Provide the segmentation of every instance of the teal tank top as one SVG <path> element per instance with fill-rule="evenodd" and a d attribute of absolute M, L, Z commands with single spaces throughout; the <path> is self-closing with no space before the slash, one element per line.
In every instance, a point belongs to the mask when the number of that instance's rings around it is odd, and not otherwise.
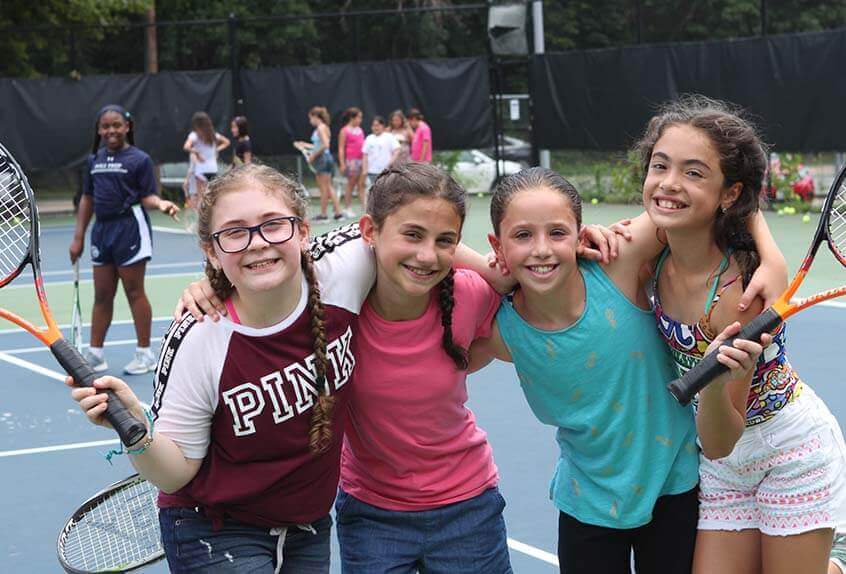
<path fill-rule="evenodd" d="M 650 522 L 657 497 L 687 492 L 698 483 L 698 448 L 692 407 L 680 407 L 665 387 L 675 376 L 673 362 L 662 339 L 657 335 L 652 311 L 640 309 L 624 296 L 596 262 L 580 261 L 579 266 L 585 284 L 586 302 L 582 316 L 570 327 L 557 331 L 544 331 L 531 326 L 515 311 L 511 297 L 506 295 L 496 317 L 501 335 L 510 352 L 527 402 L 540 421 L 558 428 L 556 435 L 560 453 L 550 488 L 550 497 L 558 509 L 584 523 L 613 528 L 634 528 Z"/>

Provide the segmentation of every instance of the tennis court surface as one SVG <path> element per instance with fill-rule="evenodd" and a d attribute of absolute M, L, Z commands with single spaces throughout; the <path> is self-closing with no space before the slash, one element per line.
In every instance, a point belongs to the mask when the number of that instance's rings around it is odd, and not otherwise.
<path fill-rule="evenodd" d="M 102 455 L 117 443 L 110 432 L 90 425 L 71 400 L 52 355 L 32 337 L 3 323 L 0 328 L 0 458 L 0 553 L 7 572 L 61 572 L 55 553 L 56 538 L 67 516 L 89 495 L 133 472 L 125 457 L 117 457 L 111 467 Z M 490 440 L 501 476 L 501 490 L 508 504 L 505 512 L 514 571 L 520 574 L 557 572 L 555 555 L 557 514 L 548 498 L 548 485 L 557 455 L 553 429 L 537 422 L 529 410 L 510 364 L 494 363 L 469 378 L 470 405 Z M 843 425 L 846 421 L 846 395 L 839 389 L 844 375 L 840 362 L 843 348 L 835 329 L 846 321 L 846 301 L 837 301 L 828 305 L 815 307 L 789 320 L 790 359 L 806 382 L 814 387 Z M 165 222 L 155 219 L 154 258 L 149 267 L 147 285 L 154 311 L 153 337 L 160 337 L 166 329 L 175 300 L 184 285 L 201 272 L 201 255 L 193 237 L 161 226 Z M 61 323 L 70 320 L 71 270 L 66 253 L 73 229 L 66 220 L 41 230 L 45 277 L 50 303 Z M 119 374 L 134 352 L 135 338 L 122 292 L 117 293 L 115 321 L 108 334 L 106 352 L 111 374 Z M 792 273 L 804 252 L 816 223 L 802 224 L 800 218 L 780 218 L 768 215 L 773 232 L 786 254 Z M 38 317 L 28 276 L 0 291 L 0 305 Z M 474 199 L 465 229 L 465 240 L 476 249 L 485 249 L 487 199 Z M 608 223 L 638 213 L 637 207 L 585 207 L 585 222 Z M 152 375 L 125 378 L 144 401 L 152 396 Z M 91 276 L 86 254 L 83 269 L 83 318 L 90 318 Z M 819 265 L 826 270 L 805 288 L 809 293 L 819 289 L 826 280 L 835 281 L 838 265 Z M 333 572 L 340 572 L 337 545 L 333 545 Z M 167 572 L 164 561 L 145 571 Z"/>

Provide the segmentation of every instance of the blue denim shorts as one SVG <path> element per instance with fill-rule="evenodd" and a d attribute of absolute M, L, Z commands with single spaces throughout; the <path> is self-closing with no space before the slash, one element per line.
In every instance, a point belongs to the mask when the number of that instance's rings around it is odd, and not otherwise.
<path fill-rule="evenodd" d="M 330 563 L 330 536 L 332 520 L 328 514 L 309 525 L 290 526 L 282 533 L 225 519 L 222 528 L 214 532 L 211 520 L 193 508 L 161 508 L 159 515 L 163 543 L 170 571 L 174 573 L 229 573 L 248 572 L 266 574 L 273 574 L 277 565 L 279 550 L 282 555 L 281 574 L 328 574 Z"/>
<path fill-rule="evenodd" d="M 334 161 L 333 156 L 329 153 L 323 153 L 316 158 L 313 163 L 313 167 L 318 174 L 332 174 L 334 170 Z"/>
<path fill-rule="evenodd" d="M 511 574 L 505 524 L 502 514 L 506 503 L 497 488 L 492 488 L 470 499 L 431 510 L 417 511 L 396 511 L 382 509 L 368 504 L 340 490 L 335 505 L 343 574 L 412 574 L 420 571 L 429 574 Z"/>

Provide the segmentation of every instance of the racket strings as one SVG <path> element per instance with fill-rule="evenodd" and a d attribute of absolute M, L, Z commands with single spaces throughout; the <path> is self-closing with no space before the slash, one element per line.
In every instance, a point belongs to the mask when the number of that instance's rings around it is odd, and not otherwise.
<path fill-rule="evenodd" d="M 67 564 L 75 568 L 88 571 L 104 571 L 144 564 L 162 555 L 163 551 L 160 539 L 160 531 L 156 501 L 157 491 L 154 486 L 142 479 L 136 479 L 108 496 L 67 526 L 61 550 Z"/>
<path fill-rule="evenodd" d="M 18 176 L 7 161 L 0 161 L 0 278 L 8 277 L 17 270 L 28 254 L 31 233 L 30 204 L 28 196 Z"/>
<path fill-rule="evenodd" d="M 830 208 L 828 222 L 828 234 L 832 245 L 840 256 L 842 261 L 846 262 L 846 182 L 840 185 Z"/>

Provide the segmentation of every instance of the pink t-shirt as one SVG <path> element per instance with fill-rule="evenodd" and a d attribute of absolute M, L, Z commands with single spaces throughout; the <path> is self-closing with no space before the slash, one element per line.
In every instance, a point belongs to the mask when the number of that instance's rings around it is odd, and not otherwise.
<path fill-rule="evenodd" d="M 359 127 L 352 127 L 346 126 L 342 128 L 346 134 L 345 147 L 345 160 L 351 160 L 356 159 L 361 160 L 363 157 L 362 147 L 363 148 L 365 136 L 363 130 Z"/>
<path fill-rule="evenodd" d="M 420 161 L 431 162 L 432 158 L 432 137 L 431 130 L 427 123 L 421 120 L 417 128 L 414 132 L 411 148 L 411 156 L 413 161 Z M 424 140 L 428 142 L 427 150 L 425 155 L 423 155 L 423 144 Z"/>
<path fill-rule="evenodd" d="M 366 302 L 359 315 L 357 334 L 353 341 L 354 356 L 358 358 L 351 387 L 350 417 L 343 446 L 340 484 L 344 491 L 365 502 L 384 509 L 410 511 L 431 509 L 471 498 L 498 484 L 498 473 L 485 432 L 477 427 L 474 414 L 467 407 L 466 371 L 459 371 L 441 345 L 443 331 L 437 293 L 433 292 L 429 307 L 420 318 L 407 321 L 385 321 Z M 492 322 L 501 298 L 480 276 L 471 271 L 460 270 L 455 273 L 453 321 L 454 340 L 466 350 L 474 339 L 490 335 Z"/>

